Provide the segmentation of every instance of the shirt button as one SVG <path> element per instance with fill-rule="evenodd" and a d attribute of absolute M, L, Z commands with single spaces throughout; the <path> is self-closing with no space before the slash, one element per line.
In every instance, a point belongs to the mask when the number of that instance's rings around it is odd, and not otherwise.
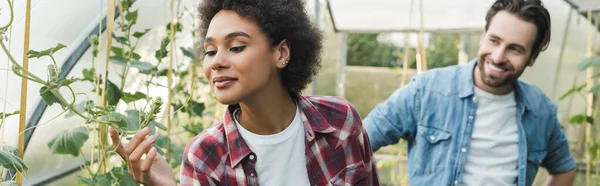
<path fill-rule="evenodd" d="M 255 176 L 253 172 L 252 174 L 251 172 L 250 177 L 254 177 Z"/>
<path fill-rule="evenodd" d="M 430 140 L 433 140 L 431 141 L 435 140 L 435 136 L 432 135 L 428 138 L 430 138 Z"/>
<path fill-rule="evenodd" d="M 458 185 L 458 180 L 455 180 L 454 183 L 456 185 Z"/>
<path fill-rule="evenodd" d="M 249 158 L 250 160 L 254 160 L 255 156 L 254 158 L 254 155 L 250 155 Z"/>
<path fill-rule="evenodd" d="M 348 183 L 346 183 L 345 186 L 350 186 L 350 184 Z"/>
<path fill-rule="evenodd" d="M 464 152 L 462 153 L 466 152 L 466 148 L 461 148 L 461 152 Z"/>
<path fill-rule="evenodd" d="M 471 120 L 473 119 L 473 116 L 470 116 L 468 117 L 470 121 Z"/>

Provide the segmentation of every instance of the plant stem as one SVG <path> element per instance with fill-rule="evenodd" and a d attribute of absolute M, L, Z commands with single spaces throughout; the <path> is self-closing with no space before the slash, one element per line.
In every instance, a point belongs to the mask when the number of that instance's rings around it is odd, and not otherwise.
<path fill-rule="evenodd" d="M 42 84 L 45 84 L 45 81 L 33 74 L 27 70 L 26 70 L 19 64 L 18 64 L 14 58 L 8 50 L 4 42 L 0 38 L 0 45 L 1 45 L 3 50 L 9 58 L 12 64 L 16 66 L 17 69 L 24 73 L 26 77 L 30 77 L 32 81 Z"/>

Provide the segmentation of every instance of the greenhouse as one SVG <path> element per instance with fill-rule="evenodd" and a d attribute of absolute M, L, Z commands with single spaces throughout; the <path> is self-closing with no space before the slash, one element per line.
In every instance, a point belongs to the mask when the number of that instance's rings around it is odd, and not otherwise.
<path fill-rule="evenodd" d="M 185 1 L 175 0 L 105 0 L 95 1 L 65 0 L 58 2 L 40 0 L 8 0 L 0 3 L 0 27 L 0 37 L 4 49 L 0 56 L 0 183 L 10 185 L 138 185 L 123 167 L 126 163 L 115 153 L 107 128 L 117 128 L 123 139 L 129 139 L 142 128 L 149 127 L 156 138 L 154 146 L 166 159 L 178 180 L 185 146 L 192 138 L 222 119 L 228 107 L 218 102 L 203 71 L 203 55 L 197 53 L 202 41 L 198 34 L 198 6 L 202 0 Z M 477 57 L 486 24 L 486 13 L 495 0 L 303 0 L 310 20 L 323 34 L 320 70 L 302 95 L 341 96 L 354 106 L 363 119 L 375 108 L 417 75 L 438 68 L 455 65 L 466 65 Z M 528 67 L 519 79 L 536 86 L 558 106 L 556 117 L 561 125 L 576 163 L 574 185 L 591 186 L 600 184 L 600 104 L 600 0 L 541 0 L 551 16 L 551 37 L 547 49 L 540 53 L 534 66 Z M 373 152 L 380 185 L 409 185 L 408 150 L 412 143 L 402 139 L 398 144 L 387 146 Z M 540 167 L 533 185 L 544 185 L 549 173 Z"/>

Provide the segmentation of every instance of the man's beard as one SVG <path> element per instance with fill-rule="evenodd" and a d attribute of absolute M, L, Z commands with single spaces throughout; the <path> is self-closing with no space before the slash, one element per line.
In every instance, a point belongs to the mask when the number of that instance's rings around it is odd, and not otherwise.
<path fill-rule="evenodd" d="M 477 63 L 477 68 L 479 68 L 480 74 L 482 82 L 486 85 L 493 88 L 505 87 L 506 86 L 511 85 L 517 81 L 518 76 L 520 76 L 520 73 L 516 74 L 515 73 L 511 73 L 504 77 L 496 77 L 491 75 L 487 73 L 485 69 L 486 61 L 484 57 L 480 57 Z"/>

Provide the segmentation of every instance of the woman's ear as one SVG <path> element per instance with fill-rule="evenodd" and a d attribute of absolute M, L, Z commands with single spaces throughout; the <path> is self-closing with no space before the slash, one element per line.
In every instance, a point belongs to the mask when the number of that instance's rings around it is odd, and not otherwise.
<path fill-rule="evenodd" d="M 276 46 L 275 51 L 275 56 L 277 64 L 275 65 L 279 68 L 283 68 L 287 66 L 289 62 L 290 58 L 290 49 L 291 51 L 290 45 L 288 41 L 284 39 Z"/>

